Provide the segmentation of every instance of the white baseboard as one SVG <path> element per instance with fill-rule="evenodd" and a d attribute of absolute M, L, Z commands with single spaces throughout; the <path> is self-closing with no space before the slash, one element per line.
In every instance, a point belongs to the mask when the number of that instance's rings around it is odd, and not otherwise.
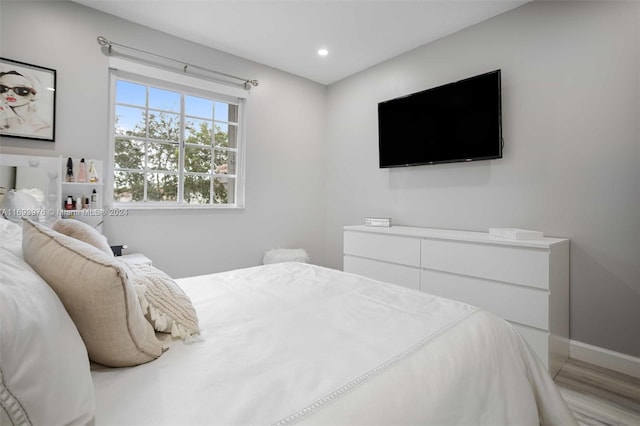
<path fill-rule="evenodd" d="M 616 352 L 570 339 L 569 344 L 569 356 L 574 359 L 586 362 L 615 371 L 635 377 L 640 379 L 640 358 Z"/>

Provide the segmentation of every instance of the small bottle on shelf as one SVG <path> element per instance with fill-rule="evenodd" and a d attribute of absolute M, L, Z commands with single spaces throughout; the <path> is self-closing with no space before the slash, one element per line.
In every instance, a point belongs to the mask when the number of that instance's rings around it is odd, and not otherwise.
<path fill-rule="evenodd" d="M 68 196 L 65 205 L 65 210 L 73 210 L 74 204 L 73 205 L 73 200 L 71 196 Z"/>
<path fill-rule="evenodd" d="M 67 161 L 66 167 L 66 171 L 65 182 L 74 182 L 73 167 L 73 162 L 71 158 L 69 157 Z"/>
<path fill-rule="evenodd" d="M 97 172 L 95 168 L 94 162 L 95 161 L 91 160 L 89 170 L 89 182 L 95 183 L 93 182 L 98 182 L 99 178 L 98 180 Z"/>
<path fill-rule="evenodd" d="M 83 157 L 80 161 L 78 172 L 77 181 L 78 182 L 82 183 L 87 182 L 87 175 L 85 159 Z"/>
<path fill-rule="evenodd" d="M 96 189 L 93 189 L 91 196 L 90 203 L 90 208 L 93 209 L 97 209 L 98 207 L 97 197 L 97 193 Z"/>

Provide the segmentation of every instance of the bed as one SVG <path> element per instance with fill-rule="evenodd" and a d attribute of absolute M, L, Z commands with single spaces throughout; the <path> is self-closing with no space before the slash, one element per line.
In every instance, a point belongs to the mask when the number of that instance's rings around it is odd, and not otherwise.
<path fill-rule="evenodd" d="M 517 332 L 505 321 L 472 306 L 320 266 L 294 262 L 278 263 L 172 281 L 172 292 L 193 310 L 179 312 L 172 326 L 151 321 L 136 277 L 140 272 L 89 243 L 27 220 L 21 233 L 12 225 L 2 224 L 2 312 L 0 353 L 2 424 L 18 424 L 26 418 L 32 424 L 165 425 L 284 425 L 519 424 L 576 424 L 571 413 L 545 369 Z M 124 325 L 115 335 L 127 334 L 139 324 L 145 330 L 131 356 L 130 366 L 110 367 L 129 346 L 104 358 L 95 351 L 110 335 L 106 329 L 122 319 L 103 316 L 103 305 L 116 303 L 107 296 L 95 297 L 102 290 L 96 278 L 87 280 L 85 274 L 102 279 L 109 274 L 89 269 L 106 266 L 115 278 L 118 300 L 124 303 Z M 21 309 L 24 292 L 32 292 L 30 303 L 51 304 L 36 310 L 55 312 L 48 317 L 31 318 L 32 310 Z M 182 316 L 197 315 L 197 330 L 174 327 Z M 68 351 L 71 346 L 75 350 L 51 361 L 50 352 Z M 79 301 L 75 300 L 86 286 L 91 286 L 90 295 Z M 171 279 L 149 267 L 145 274 Z M 87 323 L 99 316 L 98 327 L 87 330 Z M 66 334 L 52 338 L 50 326 Z M 80 269 L 75 269 L 81 254 L 87 263 Z M 149 328 L 161 346 L 150 343 Z M 149 327 L 137 322 L 141 314 Z M 79 319 L 79 310 L 90 317 Z M 53 253 L 56 262 L 46 261 Z"/>

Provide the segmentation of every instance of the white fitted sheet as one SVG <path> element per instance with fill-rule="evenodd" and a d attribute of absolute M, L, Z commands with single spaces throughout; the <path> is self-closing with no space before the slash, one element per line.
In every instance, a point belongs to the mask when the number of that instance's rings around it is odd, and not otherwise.
<path fill-rule="evenodd" d="M 171 349 L 154 362 L 130 368 L 113 369 L 94 365 L 91 369 L 96 392 L 96 425 L 165 425 L 360 424 L 573 424 L 573 418 L 545 369 L 510 325 L 488 313 L 465 304 L 330 269 L 299 263 L 281 263 L 177 280 L 191 298 L 199 315 L 203 341 L 188 346 L 179 341 L 170 342 Z"/>

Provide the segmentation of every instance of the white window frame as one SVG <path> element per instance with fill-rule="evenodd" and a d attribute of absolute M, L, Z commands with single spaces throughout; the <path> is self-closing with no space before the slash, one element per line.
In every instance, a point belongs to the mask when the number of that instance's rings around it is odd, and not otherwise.
<path fill-rule="evenodd" d="M 242 209 L 245 205 L 245 146 L 246 112 L 248 101 L 248 91 L 179 73 L 134 62 L 115 57 L 111 57 L 109 61 L 110 98 L 109 105 L 109 154 L 105 176 L 105 203 L 114 207 L 132 209 L 198 209 Z M 115 172 L 115 123 L 116 81 L 119 77 L 123 79 L 130 79 L 139 83 L 161 88 L 230 102 L 238 106 L 238 115 L 235 189 L 234 203 L 224 204 L 192 204 L 181 199 L 175 202 L 160 202 L 150 201 L 128 202 L 114 202 L 113 197 L 113 189 Z M 184 179 L 182 167 L 185 147 L 182 141 L 181 146 L 181 156 L 179 168 L 179 178 L 182 186 Z M 179 191 L 180 199 L 183 191 Z"/>

